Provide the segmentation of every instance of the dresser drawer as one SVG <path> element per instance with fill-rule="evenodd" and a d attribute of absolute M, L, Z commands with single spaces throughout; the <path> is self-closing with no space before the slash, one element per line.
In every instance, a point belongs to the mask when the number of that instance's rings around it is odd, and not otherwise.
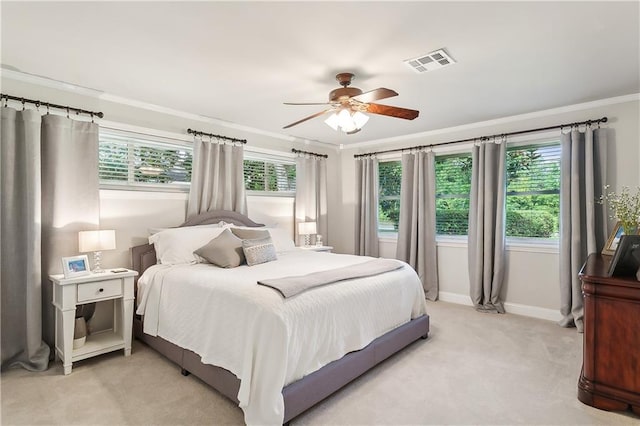
<path fill-rule="evenodd" d="M 122 295 L 122 279 L 114 279 L 110 280 L 80 284 L 77 287 L 77 303 L 99 299 L 116 297 Z"/>

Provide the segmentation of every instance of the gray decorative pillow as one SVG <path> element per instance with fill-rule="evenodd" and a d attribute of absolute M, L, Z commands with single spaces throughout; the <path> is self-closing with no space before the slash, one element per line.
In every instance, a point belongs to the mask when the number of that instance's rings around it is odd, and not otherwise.
<path fill-rule="evenodd" d="M 270 237 L 270 233 L 266 230 L 252 229 L 239 228 L 231 227 L 231 232 L 237 237 L 244 240 L 247 239 L 258 239 L 263 238 Z"/>
<path fill-rule="evenodd" d="M 219 236 L 213 239 L 205 245 L 194 251 L 195 254 L 205 259 L 209 262 L 217 266 L 224 268 L 231 268 L 239 266 L 245 262 L 245 258 L 241 239 L 235 236 L 229 229 L 225 229 Z"/>
<path fill-rule="evenodd" d="M 276 250 L 271 238 L 272 237 L 242 240 L 242 246 L 247 263 L 250 266 L 277 260 Z"/>

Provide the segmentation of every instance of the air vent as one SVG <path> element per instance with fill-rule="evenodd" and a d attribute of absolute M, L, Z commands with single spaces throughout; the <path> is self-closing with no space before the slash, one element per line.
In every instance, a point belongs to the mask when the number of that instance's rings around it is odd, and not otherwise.
<path fill-rule="evenodd" d="M 454 59 L 445 52 L 443 48 L 438 50 L 434 51 L 416 58 L 408 59 L 403 62 L 417 73 L 422 73 L 435 70 L 456 63 Z"/>

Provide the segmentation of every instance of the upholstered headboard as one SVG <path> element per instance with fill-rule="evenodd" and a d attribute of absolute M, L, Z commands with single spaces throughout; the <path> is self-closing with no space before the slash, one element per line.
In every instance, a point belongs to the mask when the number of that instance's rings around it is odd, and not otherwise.
<path fill-rule="evenodd" d="M 190 226 L 219 223 L 221 221 L 234 224 L 239 226 L 258 227 L 264 226 L 264 224 L 260 224 L 253 221 L 246 216 L 233 211 L 221 210 L 215 210 L 200 214 L 191 218 L 179 226 L 181 227 Z"/>
<path fill-rule="evenodd" d="M 253 221 L 246 216 L 236 212 L 224 210 L 215 210 L 200 214 L 191 218 L 178 227 L 192 226 L 218 223 L 222 221 L 228 223 L 240 226 L 255 227 L 260 227 L 265 226 Z M 131 248 L 132 264 L 133 269 L 139 273 L 138 278 L 149 267 L 157 263 L 156 253 L 153 244 L 146 244 L 137 246 Z M 137 282 L 137 276 L 135 280 Z"/>

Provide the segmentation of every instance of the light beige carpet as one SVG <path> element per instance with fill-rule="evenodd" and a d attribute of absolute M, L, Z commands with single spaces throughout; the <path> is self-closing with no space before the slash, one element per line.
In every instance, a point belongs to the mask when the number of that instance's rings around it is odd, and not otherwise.
<path fill-rule="evenodd" d="M 292 425 L 322 425 L 505 424 L 601 424 L 640 424 L 640 418 L 629 413 L 612 413 L 592 408 L 579 402 L 576 396 L 582 353 L 582 336 L 573 329 L 563 329 L 551 322 L 512 315 L 481 314 L 466 306 L 437 302 L 428 305 L 431 322 L 431 334 L 428 340 L 415 343 L 293 421 Z M 136 425 L 202 425 L 243 424 L 242 410 L 191 375 L 184 378 L 177 367 L 143 344 L 134 340 L 133 355 L 125 359 L 120 351 L 75 363 L 72 374 L 64 376 L 59 361 L 44 373 L 31 373 L 21 369 L 10 370 L 1 375 L 1 425 L 31 424 Z"/>

